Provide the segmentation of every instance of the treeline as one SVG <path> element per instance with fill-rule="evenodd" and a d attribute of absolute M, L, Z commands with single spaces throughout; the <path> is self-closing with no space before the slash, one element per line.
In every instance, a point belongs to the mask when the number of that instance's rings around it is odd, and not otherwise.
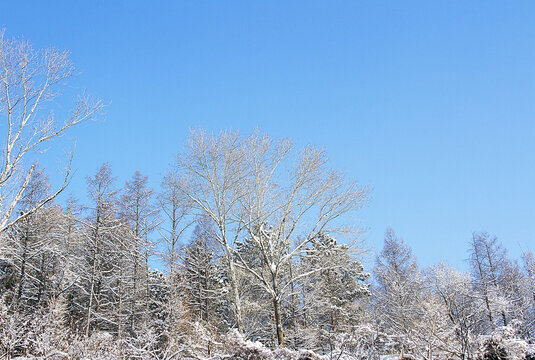
<path fill-rule="evenodd" d="M 109 358 L 212 358 L 243 350 L 243 356 L 271 356 L 269 348 L 286 347 L 291 360 L 292 350 L 306 349 L 320 355 L 351 359 L 371 359 L 388 354 L 425 359 L 528 359 L 535 333 L 535 260 L 531 252 L 524 252 L 520 264 L 510 258 L 496 238 L 486 233 L 474 233 L 469 248 L 469 274 L 441 264 L 421 270 L 410 248 L 389 228 L 386 232 L 383 250 L 377 255 L 372 277 L 363 269 L 356 243 L 338 241 L 331 233 L 346 234 L 337 217 L 359 207 L 367 193 L 355 184 L 345 186 L 343 177 L 331 176 L 326 184 L 323 152 L 306 151 L 281 160 L 292 160 L 294 175 L 276 177 L 274 164 L 263 159 L 239 161 L 260 153 L 269 158 L 280 153 L 280 144 L 256 133 L 245 139 L 234 133 L 207 135 L 201 131 L 192 133 L 187 146 L 164 177 L 159 194 L 148 187 L 148 178 L 137 172 L 119 189 L 108 163 L 87 179 L 88 204 L 79 204 L 72 198 L 63 206 L 50 202 L 2 232 L 0 255 L 0 275 L 1 299 L 0 320 L 2 352 L 8 356 L 25 355 L 66 357 L 87 356 Z M 17 212 L 24 213 L 49 196 L 50 188 L 44 171 L 36 168 L 19 202 Z M 152 269 L 156 261 L 166 265 L 160 270 Z M 231 151 L 239 151 L 240 156 L 228 158 Z M 256 346 L 245 339 L 262 343 Z"/>
<path fill-rule="evenodd" d="M 408 246 L 388 228 L 383 251 L 377 257 L 375 269 L 363 269 L 359 243 L 358 213 L 368 200 L 368 190 L 330 165 L 326 152 L 313 146 L 298 148 L 288 139 L 275 140 L 257 131 L 245 137 L 231 131 L 216 133 L 193 130 L 162 180 L 158 193 L 149 187 L 147 178 L 138 171 L 121 187 L 106 163 L 87 179 L 87 200 L 79 204 L 73 196 L 63 205 L 56 201 L 71 179 L 69 158 L 63 184 L 52 188 L 45 173 L 34 160 L 52 141 L 70 128 L 99 114 L 102 102 L 81 96 L 66 119 L 56 122 L 53 115 L 54 100 L 75 71 L 65 50 L 34 50 L 27 41 L 6 38 L 2 32 L 0 36 L 0 130 L 5 131 L 0 162 L 0 359 L 20 356 L 57 359 L 376 359 L 389 354 L 399 358 L 448 359 L 532 359 L 535 324 L 535 262 L 531 252 L 525 252 L 520 264 L 509 258 L 497 239 L 485 233 L 475 233 L 469 248 L 471 273 L 464 273 L 443 264 L 421 270 Z"/>
<path fill-rule="evenodd" d="M 2 343 L 7 354 L 30 353 L 39 347 L 30 345 L 43 340 L 27 339 L 39 332 L 22 325 L 33 326 L 36 313 L 62 330 L 61 338 L 72 336 L 88 339 L 96 333 L 109 333 L 114 340 L 130 349 L 144 349 L 153 357 L 191 341 L 208 341 L 199 348 L 211 355 L 210 344 L 217 344 L 219 337 L 235 328 L 248 339 L 262 341 L 266 346 L 327 349 L 334 345 L 323 337 L 330 332 L 341 332 L 358 317 L 359 299 L 368 296 L 367 274 L 355 254 L 356 248 L 350 241 L 352 232 L 343 218 L 354 213 L 366 201 L 366 190 L 329 167 L 325 151 L 308 147 L 296 153 L 288 140 L 275 141 L 257 132 L 245 138 L 232 131 L 209 136 L 201 130 L 190 134 L 188 144 L 162 181 L 160 193 L 156 194 L 148 187 L 147 178 L 137 172 L 121 189 L 117 188 L 109 165 L 105 164 L 87 180 L 88 204 L 78 204 L 71 198 L 64 207 L 50 202 L 31 212 L 51 194 L 46 175 L 36 165 L 17 205 L 17 214 L 27 214 L 2 233 L 1 264 L 2 296 L 6 337 Z M 155 259 L 165 263 L 164 271 L 150 269 Z M 186 235 L 190 238 L 186 246 L 180 246 Z M 42 314 L 54 314 L 54 322 Z M 190 331 L 201 331 L 204 335 L 195 335 Z M 338 233 L 344 242 L 333 238 Z"/>
<path fill-rule="evenodd" d="M 474 233 L 468 248 L 470 273 L 465 273 L 443 263 L 420 270 L 410 248 L 390 228 L 386 231 L 383 249 L 377 257 L 374 273 L 376 281 L 370 300 L 372 318 L 376 328 L 399 354 L 407 353 L 423 359 L 530 359 L 534 357 L 535 323 L 535 260 L 531 251 L 523 252 L 521 264 L 510 258 L 496 237 L 484 232 Z"/>

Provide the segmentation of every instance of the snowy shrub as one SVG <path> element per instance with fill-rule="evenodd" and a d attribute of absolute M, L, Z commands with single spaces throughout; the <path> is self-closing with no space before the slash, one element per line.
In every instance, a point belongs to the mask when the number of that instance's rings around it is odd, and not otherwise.
<path fill-rule="evenodd" d="M 231 330 L 224 339 L 223 349 L 226 354 L 222 354 L 222 358 L 236 360 L 322 360 L 322 357 L 310 351 L 304 350 L 296 351 L 285 348 L 278 348 L 271 350 L 263 345 L 262 343 L 245 340 L 241 334 L 235 330 Z"/>
<path fill-rule="evenodd" d="M 10 313 L 8 308 L 3 298 L 0 298 L 0 356 L 4 356 L 8 357 L 14 355 L 23 355 L 25 351 L 31 344 L 28 334 L 31 321 L 31 319 L 18 313 Z"/>
<path fill-rule="evenodd" d="M 512 325 L 504 326 L 496 330 L 490 335 L 481 337 L 477 355 L 477 359 L 482 360 L 530 360 L 535 358 L 535 345 L 529 344 L 524 340 L 520 339 L 517 335 L 517 330 L 520 324 L 514 323 Z"/>

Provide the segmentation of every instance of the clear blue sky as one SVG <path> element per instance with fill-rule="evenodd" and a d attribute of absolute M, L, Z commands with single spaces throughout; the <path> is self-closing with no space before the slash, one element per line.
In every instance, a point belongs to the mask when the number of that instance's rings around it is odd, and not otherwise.
<path fill-rule="evenodd" d="M 0 10 L 0 26 L 5 26 L 9 35 L 22 35 L 39 47 L 53 45 L 70 50 L 76 66 L 84 72 L 72 83 L 111 103 L 101 121 L 86 124 L 70 133 L 77 138 L 76 173 L 70 190 L 83 200 L 86 179 L 104 161 L 110 161 L 120 185 L 137 169 L 148 175 L 155 187 L 191 128 L 250 130 L 258 126 L 275 137 L 290 137 L 300 144 L 311 143 L 326 147 L 334 165 L 344 169 L 348 175 L 373 188 L 371 203 L 361 212 L 362 224 L 368 228 L 367 241 L 371 249 L 380 249 L 385 228 L 390 225 L 410 244 L 423 266 L 444 260 L 461 267 L 472 231 L 483 230 L 496 234 L 516 257 L 523 247 L 535 247 L 535 1 L 309 1 L 5 1 Z M 59 159 L 59 150 L 54 148 L 48 159 Z M 54 171 L 55 163 L 48 161 L 47 168 Z"/>

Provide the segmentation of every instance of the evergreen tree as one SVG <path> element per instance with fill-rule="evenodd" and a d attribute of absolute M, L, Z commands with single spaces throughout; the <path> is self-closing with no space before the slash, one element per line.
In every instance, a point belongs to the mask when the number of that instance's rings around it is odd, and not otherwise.
<path fill-rule="evenodd" d="M 222 281 L 221 277 L 218 272 L 217 263 L 217 258 L 219 255 L 218 244 L 214 238 L 213 222 L 207 217 L 202 217 L 199 220 L 193 232 L 192 240 L 189 245 L 185 247 L 183 257 L 183 268 L 185 287 L 188 297 L 188 303 L 191 311 L 196 319 L 206 322 L 215 323 L 218 318 L 219 305 L 223 290 Z"/>
<path fill-rule="evenodd" d="M 370 276 L 364 270 L 361 262 L 353 258 L 349 247 L 345 244 L 338 244 L 336 240 L 327 234 L 322 233 L 312 241 L 312 245 L 303 258 L 303 271 L 308 272 L 318 271 L 311 275 L 306 285 L 310 290 L 310 300 L 312 304 L 310 313 L 315 317 L 314 325 L 332 332 L 344 330 L 344 325 L 352 324 L 352 318 L 357 315 L 357 300 L 369 294 L 368 285 L 363 282 Z"/>

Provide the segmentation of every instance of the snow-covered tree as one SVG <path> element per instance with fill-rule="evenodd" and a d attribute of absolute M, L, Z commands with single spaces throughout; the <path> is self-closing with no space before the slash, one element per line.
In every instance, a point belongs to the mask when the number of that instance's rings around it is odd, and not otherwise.
<path fill-rule="evenodd" d="M 532 341 L 535 337 L 535 257 L 531 251 L 525 251 L 522 255 L 523 268 L 524 272 L 524 279 L 522 287 L 523 299 L 523 307 L 521 312 L 522 316 L 524 335 L 525 339 Z"/>
<path fill-rule="evenodd" d="M 219 245 L 214 237 L 215 230 L 211 219 L 207 217 L 202 217 L 198 221 L 193 233 L 191 241 L 183 250 L 183 273 L 184 287 L 186 291 L 188 304 L 192 314 L 196 320 L 216 324 L 219 308 L 224 290 L 222 277 L 217 268 L 217 258 L 219 254 Z"/>
<path fill-rule="evenodd" d="M 77 270 L 79 280 L 76 287 L 77 293 L 72 295 L 78 307 L 83 313 L 83 319 L 81 323 L 85 335 L 89 336 L 93 330 L 109 330 L 116 331 L 118 318 L 122 315 L 122 309 L 118 313 L 117 308 L 123 293 L 121 285 L 125 283 L 128 272 L 128 259 L 124 251 L 130 247 L 124 243 L 128 238 L 123 224 L 118 217 L 116 191 L 110 165 L 105 163 L 98 170 L 94 176 L 87 179 L 88 185 L 88 195 L 93 203 L 85 208 L 89 213 L 84 223 L 82 236 L 84 244 Z"/>
<path fill-rule="evenodd" d="M 422 313 L 421 301 L 422 297 L 422 281 L 420 272 L 418 268 L 417 261 L 408 245 L 402 239 L 397 236 L 392 228 L 387 228 L 384 241 L 384 247 L 377 258 L 374 273 L 377 284 L 374 290 L 374 294 L 381 318 L 379 320 L 384 331 L 392 338 L 399 351 L 403 354 L 408 351 L 413 351 L 415 347 L 414 340 L 414 328 Z"/>
<path fill-rule="evenodd" d="M 75 69 L 69 58 L 69 52 L 51 47 L 42 50 L 34 49 L 29 41 L 20 38 L 8 38 L 3 30 L 0 30 L 0 119 L 3 135 L 0 144 L 3 150 L 0 155 L 0 233 L 49 203 L 66 188 L 70 177 L 70 158 L 67 162 L 62 184 L 37 201 L 33 202 L 31 207 L 25 206 L 17 208 L 37 168 L 32 160 L 42 152 L 70 128 L 86 120 L 92 119 L 103 108 L 100 101 L 81 96 L 74 103 L 73 109 L 64 119 L 59 121 L 54 117 L 53 106 L 67 83 L 75 74 Z"/>
<path fill-rule="evenodd" d="M 32 303 L 29 305 L 35 306 L 36 287 L 38 287 L 40 282 L 39 280 L 44 274 L 36 274 L 39 270 L 39 259 L 40 255 L 44 255 L 43 251 L 46 246 L 44 239 L 48 237 L 49 227 L 45 222 L 43 216 L 43 212 L 36 212 L 28 215 L 12 227 L 9 235 L 10 239 L 11 249 L 9 256 L 17 270 L 17 289 L 14 295 L 14 301 L 18 303 L 25 300 Z M 41 169 L 36 165 L 34 170 L 18 204 L 21 213 L 25 212 L 29 209 L 33 208 L 40 202 L 48 196 L 50 186 L 47 177 Z"/>
<path fill-rule="evenodd" d="M 11 264 L 16 271 L 17 287 L 12 293 L 13 305 L 24 308 L 28 311 L 34 311 L 39 307 L 46 307 L 48 302 L 61 288 L 63 280 L 66 256 L 61 239 L 61 232 L 60 225 L 63 219 L 63 215 L 60 207 L 49 203 L 26 217 L 12 226 L 7 232 L 8 244 L 4 256 Z M 36 165 L 29 182 L 18 204 L 21 213 L 31 208 L 48 196 L 50 187 L 48 178 L 42 170 Z"/>
<path fill-rule="evenodd" d="M 445 308 L 446 313 L 442 315 L 452 331 L 454 332 L 455 342 L 453 344 L 446 339 L 442 340 L 444 350 L 461 359 L 472 359 L 474 355 L 477 334 L 482 330 L 482 325 L 479 317 L 475 315 L 481 310 L 482 302 L 476 295 L 473 290 L 472 282 L 469 274 L 461 272 L 451 267 L 444 264 L 440 264 L 430 268 L 427 278 L 428 286 L 438 300 Z"/>
<path fill-rule="evenodd" d="M 511 314 L 514 308 L 514 301 L 518 299 L 518 290 L 515 277 L 518 273 L 516 267 L 507 256 L 506 250 L 499 243 L 497 238 L 484 232 L 473 234 L 470 251 L 470 262 L 473 280 L 475 289 L 484 303 L 488 329 L 493 330 L 498 326 L 506 326 L 511 319 Z"/>
<path fill-rule="evenodd" d="M 154 244 L 149 240 L 149 235 L 157 225 L 157 210 L 152 202 L 153 192 L 148 186 L 148 177 L 144 176 L 137 170 L 130 180 L 126 182 L 120 204 L 122 214 L 122 218 L 129 227 L 131 231 L 131 238 L 128 243 L 127 248 L 133 264 L 133 271 L 130 275 L 130 279 L 131 289 L 129 309 L 130 313 L 129 320 L 129 331 L 135 332 L 137 320 L 141 317 L 141 314 L 145 314 L 145 317 L 150 317 L 149 309 L 150 297 L 149 261 L 154 252 Z"/>
<path fill-rule="evenodd" d="M 359 260 L 353 257 L 347 244 L 338 244 L 336 240 L 330 236 L 322 233 L 314 239 L 303 257 L 302 271 L 309 272 L 320 269 L 303 282 L 310 293 L 308 300 L 311 304 L 308 317 L 313 318 L 308 324 L 334 332 L 344 329 L 344 325 L 350 324 L 352 319 L 358 312 L 357 300 L 369 294 L 368 285 L 363 282 L 369 277 Z"/>
<path fill-rule="evenodd" d="M 348 222 L 339 221 L 343 218 L 351 218 L 367 201 L 367 189 L 349 180 L 338 170 L 330 167 L 326 151 L 310 146 L 296 152 L 289 139 L 275 141 L 265 134 L 254 132 L 245 140 L 243 196 L 241 200 L 242 208 L 235 216 L 239 218 L 242 225 L 248 232 L 245 240 L 254 245 L 263 266 L 261 273 L 250 266 L 247 261 L 241 260 L 238 253 L 239 266 L 251 274 L 271 298 L 278 344 L 284 345 L 284 335 L 281 308 L 281 302 L 295 281 L 321 270 L 316 268 L 310 272 L 288 277 L 289 265 L 303 253 L 310 242 L 324 232 L 333 235 L 347 235 L 350 231 Z"/>
<path fill-rule="evenodd" d="M 182 235 L 197 220 L 190 220 L 188 217 L 187 201 L 182 197 L 178 187 L 178 176 L 176 172 L 171 170 L 164 177 L 161 184 L 162 191 L 158 196 L 158 201 L 160 212 L 162 219 L 158 229 L 163 245 L 163 260 L 166 264 L 171 278 L 175 277 L 179 262 L 180 239 Z"/>
<path fill-rule="evenodd" d="M 236 216 L 239 212 L 244 182 L 244 149 L 243 142 L 237 132 L 222 132 L 217 135 L 207 133 L 201 130 L 196 130 L 191 132 L 184 150 L 180 152 L 172 169 L 178 174 L 177 181 L 173 184 L 179 195 L 187 201 L 187 205 L 194 217 L 207 215 L 215 224 L 216 234 L 215 238 L 221 245 L 228 263 L 228 279 L 232 301 L 232 308 L 236 326 L 241 332 L 243 328 L 241 304 L 234 253 L 235 242 L 241 234 L 243 229 L 241 222 Z"/>

